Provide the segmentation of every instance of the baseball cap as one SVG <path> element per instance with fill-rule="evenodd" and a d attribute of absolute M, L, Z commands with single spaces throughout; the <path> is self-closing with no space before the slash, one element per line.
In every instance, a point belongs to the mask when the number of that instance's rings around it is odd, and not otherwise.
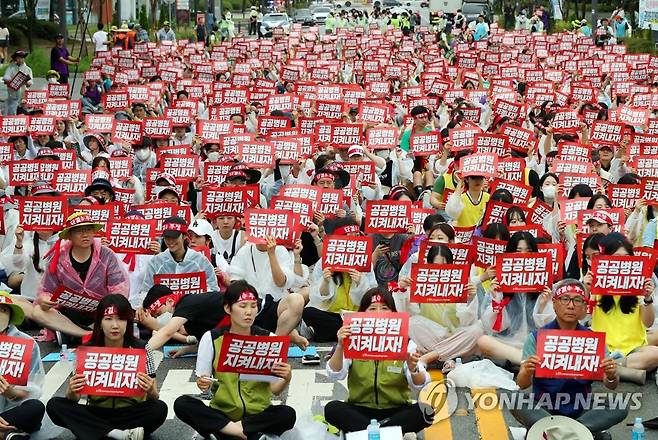
<path fill-rule="evenodd" d="M 355 145 L 357 144 L 350 146 L 348 149 L 348 156 L 350 157 L 358 155 L 363 155 L 363 148 L 359 145 Z"/>
<path fill-rule="evenodd" d="M 178 238 L 182 234 L 188 232 L 188 225 L 186 221 L 182 218 L 177 216 L 173 216 L 166 219 L 163 223 L 163 231 L 162 236 L 166 238 Z"/>
<path fill-rule="evenodd" d="M 593 221 L 597 222 L 601 224 L 607 224 L 613 227 L 614 223 L 614 222 L 611 216 L 608 212 L 600 210 L 598 210 L 593 213 L 592 217 L 589 218 L 586 223 L 588 224 Z"/>

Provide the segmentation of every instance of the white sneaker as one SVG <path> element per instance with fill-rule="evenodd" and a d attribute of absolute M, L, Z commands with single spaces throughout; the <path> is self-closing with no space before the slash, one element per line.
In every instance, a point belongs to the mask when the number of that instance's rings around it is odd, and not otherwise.
<path fill-rule="evenodd" d="M 138 428 L 133 428 L 128 430 L 128 440 L 143 440 L 145 435 L 144 428 L 142 427 L 136 427 Z"/>
<path fill-rule="evenodd" d="M 416 440 L 417 438 L 417 437 L 416 433 L 405 433 L 403 437 L 403 440 Z"/>

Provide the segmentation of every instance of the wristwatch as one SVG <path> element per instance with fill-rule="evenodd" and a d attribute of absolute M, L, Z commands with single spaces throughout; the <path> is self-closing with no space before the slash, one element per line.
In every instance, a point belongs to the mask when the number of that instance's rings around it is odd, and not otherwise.
<path fill-rule="evenodd" d="M 644 301 L 644 305 L 649 305 L 653 304 L 654 300 L 653 301 L 653 297 L 650 297 L 648 300 L 646 297 L 642 300 Z"/>

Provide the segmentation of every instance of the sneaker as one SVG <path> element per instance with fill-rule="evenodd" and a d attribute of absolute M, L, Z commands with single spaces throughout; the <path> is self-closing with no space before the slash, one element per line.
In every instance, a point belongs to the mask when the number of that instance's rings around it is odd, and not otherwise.
<path fill-rule="evenodd" d="M 416 440 L 417 438 L 417 434 L 415 433 L 405 433 L 403 437 L 403 440 Z"/>
<path fill-rule="evenodd" d="M 297 329 L 300 335 L 310 341 L 314 336 L 315 333 L 313 327 L 307 325 L 304 321 L 305 320 L 301 320 L 299 325 L 298 325 Z"/>
<path fill-rule="evenodd" d="M 128 431 L 128 440 L 143 440 L 145 435 L 144 428 L 142 427 L 136 427 L 138 428 L 133 428 L 129 430 Z"/>
<path fill-rule="evenodd" d="M 30 434 L 21 431 L 15 430 L 9 430 L 3 439 L 8 440 L 29 440 L 30 436 Z"/>

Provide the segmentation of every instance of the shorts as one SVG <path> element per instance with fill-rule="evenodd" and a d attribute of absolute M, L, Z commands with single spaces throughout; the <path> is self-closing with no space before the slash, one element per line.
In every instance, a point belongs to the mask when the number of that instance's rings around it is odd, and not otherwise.
<path fill-rule="evenodd" d="M 7 48 L 8 46 L 8 40 L 4 39 L 6 40 L 0 40 L 0 48 Z"/>
<path fill-rule="evenodd" d="M 276 331 L 278 320 L 278 315 L 277 311 L 280 300 L 275 301 L 271 295 L 267 294 L 264 302 L 261 303 L 261 309 L 254 321 L 254 325 L 260 327 L 273 333 Z"/>

